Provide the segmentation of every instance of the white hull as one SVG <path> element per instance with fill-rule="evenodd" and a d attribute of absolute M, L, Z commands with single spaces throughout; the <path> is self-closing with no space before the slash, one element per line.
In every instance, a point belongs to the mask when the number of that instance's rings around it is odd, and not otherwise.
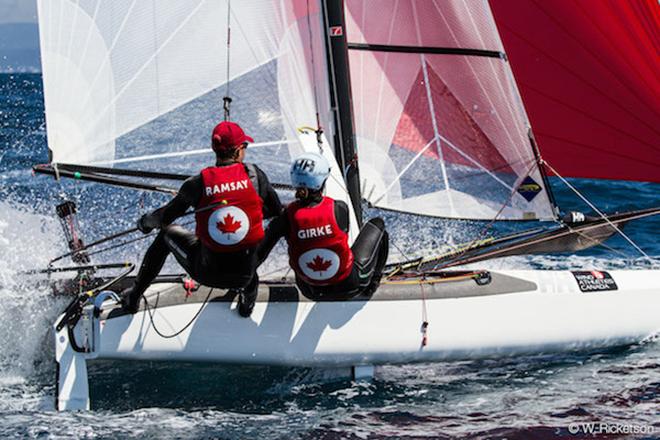
<path fill-rule="evenodd" d="M 423 286 L 426 301 L 419 299 L 422 292 L 420 284 L 383 286 L 370 300 L 319 302 L 303 301 L 286 293 L 288 301 L 282 301 L 282 292 L 271 289 L 269 302 L 261 294 L 250 319 L 241 318 L 235 310 L 235 302 L 211 302 L 206 304 L 197 319 L 177 337 L 166 339 L 156 333 L 146 312 L 107 318 L 80 320 L 75 333 L 79 345 L 85 340 L 93 351 L 85 355 L 71 350 L 66 329 L 57 334 L 57 359 L 60 364 L 60 409 L 83 407 L 82 400 L 62 392 L 62 385 L 85 379 L 82 394 L 86 394 L 86 372 L 82 372 L 85 358 L 124 359 L 139 359 L 309 366 L 352 366 L 464 359 L 532 353 L 588 349 L 635 343 L 660 332 L 660 271 L 609 271 L 619 289 L 610 291 L 581 292 L 571 271 L 506 271 L 495 273 L 489 286 L 479 286 L 472 280 Z M 160 306 L 153 313 L 154 324 L 162 333 L 172 334 L 184 327 L 196 315 L 203 302 Z M 161 291 L 161 305 L 168 294 L 183 295 L 177 286 L 160 284 L 151 289 Z M 427 345 L 422 345 L 422 318 L 425 303 L 429 323 Z M 207 294 L 201 289 L 194 296 L 204 298 Z M 509 285 L 515 293 L 502 292 Z"/>

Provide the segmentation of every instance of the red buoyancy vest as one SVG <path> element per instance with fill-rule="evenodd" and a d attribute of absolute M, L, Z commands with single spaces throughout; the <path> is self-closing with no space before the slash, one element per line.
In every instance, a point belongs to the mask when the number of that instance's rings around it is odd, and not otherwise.
<path fill-rule="evenodd" d="M 322 202 L 312 207 L 303 207 L 297 202 L 292 203 L 286 208 L 290 227 L 288 239 L 290 265 L 301 278 L 310 285 L 323 286 L 335 284 L 347 278 L 352 271 L 354 256 L 348 244 L 348 235 L 338 226 L 334 212 L 334 200 L 324 196 Z"/>
<path fill-rule="evenodd" d="M 196 234 L 205 246 L 216 252 L 233 252 L 256 246 L 264 238 L 263 219 L 263 202 L 256 191 L 243 164 L 238 163 L 222 167 L 210 167 L 202 170 L 201 175 L 203 186 L 203 192 L 197 210 L 217 203 L 217 206 L 196 213 Z"/>

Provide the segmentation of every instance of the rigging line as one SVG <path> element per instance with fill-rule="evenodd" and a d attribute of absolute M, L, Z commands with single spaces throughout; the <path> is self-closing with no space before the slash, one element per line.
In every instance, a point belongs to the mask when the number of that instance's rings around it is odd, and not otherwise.
<path fill-rule="evenodd" d="M 91 252 L 87 253 L 88 256 L 90 256 L 98 254 L 122 247 L 132 243 L 140 241 L 158 234 L 159 232 L 153 231 L 149 233 L 139 236 L 133 239 L 122 241 L 117 244 L 113 245 Z M 180 226 L 185 226 L 193 224 L 195 220 L 187 222 L 182 222 Z M 57 259 L 52 261 L 53 262 L 60 259 L 59 256 Z M 60 257 L 70 256 L 66 254 Z M 104 240 L 99 240 L 99 243 L 103 241 Z M 192 212 L 185 214 L 192 214 Z"/>
<path fill-rule="evenodd" d="M 568 187 L 589 206 L 614 229 L 627 241 L 643 256 L 647 259 L 653 264 L 654 262 L 648 254 L 647 254 L 632 240 L 619 228 L 612 222 L 607 217 L 604 213 L 603 213 L 592 203 L 564 178 L 548 163 L 545 160 L 541 159 L 541 163 L 546 166 Z"/>
<path fill-rule="evenodd" d="M 343 179 L 337 176 L 333 173 L 331 171 L 329 178 L 333 181 L 339 186 L 341 191 L 342 191 L 349 197 L 347 201 L 350 202 L 350 195 Z M 340 172 L 340 176 L 341 174 L 341 170 L 339 170 Z"/>
<path fill-rule="evenodd" d="M 506 207 L 508 206 L 513 197 L 516 192 L 515 187 L 516 189 L 517 185 L 513 187 L 507 199 L 502 205 L 494 217 L 484 226 L 479 234 L 470 242 L 464 248 L 454 247 L 454 250 L 449 252 L 455 252 L 458 258 L 459 257 L 464 254 L 472 247 L 478 242 L 484 239 L 490 229 Z M 537 164 L 536 160 L 534 160 L 528 170 L 523 176 L 527 176 L 534 168 Z"/>
<path fill-rule="evenodd" d="M 496 108 L 492 100 L 475 69 L 471 62 L 466 59 L 466 63 L 472 73 L 472 75 L 484 96 L 487 100 L 491 108 Z M 506 129 L 506 125 L 503 120 L 499 112 L 495 112 L 496 119 L 498 120 L 503 130 L 502 131 L 509 140 L 511 145 L 513 145 L 517 152 L 519 157 L 524 157 L 520 153 L 518 145 L 514 140 L 509 130 Z M 440 8 L 434 0 L 433 4 L 450 33 L 451 37 L 458 46 L 459 40 L 452 28 L 452 27 L 445 17 Z M 504 58 L 499 57 L 504 62 Z"/>
<path fill-rule="evenodd" d="M 530 238 L 506 247 L 502 247 L 477 255 L 473 257 L 469 257 L 464 260 L 458 260 L 452 257 L 452 261 L 438 262 L 434 267 L 435 269 L 440 268 L 451 267 L 459 265 L 469 264 L 474 262 L 492 258 L 498 258 L 498 255 L 504 252 L 510 251 L 541 243 L 548 240 L 544 237 L 537 238 L 533 240 L 531 236 Z M 605 223 L 594 225 L 589 225 L 582 228 L 581 232 L 599 228 L 605 225 Z M 567 236 L 573 232 L 569 230 L 551 238 L 554 239 Z M 639 217 L 635 217 L 625 220 L 628 221 L 645 217 L 646 215 Z M 475 261 L 473 258 L 479 258 Z M 458 252 L 456 256 L 460 256 Z"/>
<path fill-rule="evenodd" d="M 577 107 L 559 99 L 552 95 L 548 94 L 528 83 L 520 83 L 527 89 L 531 90 L 547 99 L 572 110 L 578 113 L 588 119 L 595 121 L 612 130 L 618 132 L 643 144 L 654 150 L 660 152 L 660 147 L 650 143 L 638 137 L 634 134 L 626 131 L 606 121 L 596 117 L 589 113 Z"/>
<path fill-rule="evenodd" d="M 317 133 L 321 130 L 320 115 L 316 73 L 316 68 L 314 54 L 313 39 L 312 30 L 310 9 L 310 5 L 309 0 L 307 0 L 306 4 L 307 8 L 307 20 L 309 44 L 310 57 L 312 74 L 312 86 L 317 126 Z M 321 148 L 321 144 L 319 144 L 319 148 Z"/>
<path fill-rule="evenodd" d="M 390 240 L 390 242 L 403 257 L 404 259 L 404 261 L 409 261 L 413 260 L 413 259 L 409 257 L 409 255 L 400 248 L 394 240 Z"/>
<path fill-rule="evenodd" d="M 151 233 L 140 236 L 133 239 L 123 241 L 118 243 L 114 245 L 108 246 L 95 251 L 89 252 L 86 254 L 89 256 L 95 255 L 125 246 L 129 244 L 137 242 L 156 235 L 156 233 Z"/>
<path fill-rule="evenodd" d="M 104 161 L 90 162 L 89 165 L 107 165 L 128 163 L 148 160 L 175 157 L 205 154 L 212 154 L 212 150 L 208 148 L 194 150 L 177 152 L 155 154 Z M 249 148 L 262 147 L 285 144 L 291 144 L 296 142 L 283 139 L 278 141 L 270 141 L 250 144 Z"/>
<path fill-rule="evenodd" d="M 234 15 L 235 26 L 237 27 L 249 49 L 254 59 L 257 63 L 257 67 L 264 65 L 274 59 L 278 58 L 278 56 L 274 56 L 263 61 L 261 61 L 255 49 L 251 43 L 251 39 L 247 37 L 247 35 L 241 24 L 241 21 L 236 19 Z M 272 71 L 274 69 L 266 69 L 267 74 L 270 76 L 274 84 L 277 85 L 277 79 L 275 75 Z"/>
<path fill-rule="evenodd" d="M 650 110 L 657 115 L 657 112 L 647 105 L 647 101 L 642 98 L 626 81 L 621 80 L 620 75 L 615 72 L 609 67 L 607 63 L 604 63 L 602 58 L 595 55 L 592 50 L 588 49 L 581 41 L 572 34 L 567 31 L 562 22 L 558 20 L 552 15 L 542 8 L 538 2 L 533 1 L 537 8 L 560 28 L 564 31 L 565 35 L 575 42 L 584 49 L 586 53 L 606 70 L 610 72 L 615 79 L 644 105 Z M 616 50 L 618 56 L 617 59 L 622 60 L 627 64 L 631 71 L 635 73 L 644 84 L 646 90 L 654 90 L 653 85 L 649 84 L 641 73 L 631 65 L 629 56 Z M 579 2 L 576 2 L 575 5 L 603 38 L 607 41 L 611 41 L 611 36 L 602 30 L 593 19 L 593 14 L 586 11 L 581 7 Z M 618 49 L 617 45 L 610 44 L 607 48 L 613 48 Z M 654 57 L 648 57 L 649 60 Z M 647 56 L 642 57 L 647 59 Z"/>
<path fill-rule="evenodd" d="M 119 99 L 119 95 L 124 93 L 126 89 L 134 82 L 142 71 L 147 68 L 149 63 L 174 37 L 192 18 L 196 14 L 197 10 L 201 7 L 205 0 L 202 0 L 186 17 L 182 23 L 175 29 L 159 48 L 157 52 L 152 55 L 140 68 L 133 76 L 114 97 L 102 110 L 103 113 Z M 246 40 L 251 53 L 260 66 L 272 61 L 275 57 L 266 59 L 261 62 L 255 51 L 254 47 L 250 44 L 248 38 Z M 124 130 L 114 135 L 119 136 L 128 132 L 139 126 L 143 125 L 143 122 L 126 127 Z M 237 21 L 234 15 L 235 24 L 244 37 L 245 33 L 241 25 L 240 21 Z M 207 93 L 209 90 L 204 90 L 195 96 L 193 96 L 186 102 L 189 102 Z M 266 70 L 276 84 L 275 77 L 271 69 Z M 95 125 L 102 119 L 98 117 L 91 123 Z M 158 117 L 159 114 L 144 121 L 146 123 Z M 93 148 L 106 142 L 106 140 L 91 146 Z M 169 108 L 170 110 L 177 107 L 174 105 Z M 100 164 L 105 162 L 97 162 Z"/>
<path fill-rule="evenodd" d="M 149 315 L 150 321 L 150 325 L 158 335 L 165 339 L 170 339 L 175 337 L 179 335 L 192 325 L 201 313 L 207 304 L 215 288 L 210 288 L 206 298 L 202 303 L 198 310 L 189 322 L 182 328 L 178 331 L 172 334 L 168 335 L 163 334 L 155 325 L 153 317 L 152 310 L 148 301 L 146 297 L 142 294 L 142 299 L 145 303 L 145 308 Z M 158 305 L 158 301 L 160 297 L 160 292 L 157 293 L 156 303 L 152 309 L 156 310 Z"/>
<path fill-rule="evenodd" d="M 588 236 L 581 231 L 572 229 L 569 225 L 566 225 L 571 232 L 584 238 L 585 239 L 595 243 L 595 245 L 599 245 L 614 253 L 618 254 L 627 259 L 629 255 L 604 243 L 605 242 L 598 243 L 598 239 L 594 239 Z"/>
<path fill-rule="evenodd" d="M 113 141 L 123 135 L 135 129 L 143 126 L 152 121 L 153 121 L 162 115 L 153 115 L 142 121 L 134 122 L 130 125 L 126 125 L 120 132 L 114 134 L 114 136 L 91 145 L 91 149 L 95 148 L 108 142 Z M 170 104 L 169 107 L 164 107 L 163 112 L 166 112 L 177 108 L 181 105 L 191 102 L 200 97 L 209 93 L 209 90 L 203 90 L 187 99 L 184 103 Z M 211 87 L 211 90 L 214 90 L 222 85 L 221 83 L 220 85 Z M 99 122 L 100 118 L 98 118 L 94 121 L 95 125 Z M 272 60 L 273 59 L 267 59 L 262 65 Z M 104 108 L 104 110 L 109 109 L 109 105 Z"/>
<path fill-rule="evenodd" d="M 620 104 L 617 100 L 613 99 L 610 95 L 595 85 L 589 80 L 577 75 L 574 69 L 562 63 L 560 59 L 553 57 L 551 53 L 545 51 L 535 45 L 523 35 L 502 23 L 502 28 L 524 42 L 538 53 L 543 55 L 560 67 L 569 75 L 576 79 L 585 86 L 591 89 L 621 111 L 636 120 L 649 129 L 657 134 L 660 134 L 660 132 L 657 128 L 643 120 L 638 116 L 631 112 Z"/>
<path fill-rule="evenodd" d="M 230 78 L 231 46 L 231 0 L 227 0 L 227 25 L 226 48 L 226 57 L 227 61 L 226 76 L 226 91 L 225 93 L 226 97 L 230 97 Z"/>
<path fill-rule="evenodd" d="M 419 284 L 421 292 L 422 302 L 422 323 L 421 327 L 422 337 L 421 346 L 424 347 L 428 344 L 428 338 L 427 334 L 429 322 L 428 321 L 428 314 L 427 310 L 426 297 L 424 289 L 424 283 L 426 280 L 425 276 L 423 275 L 420 283 Z"/>

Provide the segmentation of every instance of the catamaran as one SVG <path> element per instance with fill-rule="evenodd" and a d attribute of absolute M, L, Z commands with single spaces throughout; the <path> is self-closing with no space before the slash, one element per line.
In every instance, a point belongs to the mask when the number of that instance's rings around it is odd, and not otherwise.
<path fill-rule="evenodd" d="M 148 191 L 175 193 L 175 184 L 210 163 L 207 133 L 219 118 L 238 120 L 257 140 L 249 155 L 285 190 L 289 159 L 304 151 L 319 151 L 333 164 L 326 194 L 350 205 L 353 240 L 367 206 L 402 214 L 454 219 L 552 222 L 553 228 L 539 227 L 501 237 L 482 236 L 449 252 L 391 262 L 379 288 L 372 296 L 330 301 L 314 301 L 303 296 L 285 270 L 262 281 L 252 318 L 238 317 L 231 292 L 200 286 L 180 275 L 161 275 L 146 293 L 141 309 L 134 315 L 123 312 L 114 293 L 129 283 L 133 264 L 92 263 L 86 249 L 133 233 L 125 230 L 85 245 L 75 231 L 75 206 L 69 202 L 57 206 L 72 251 L 52 261 L 48 273 L 72 271 L 91 280 L 54 324 L 57 365 L 57 410 L 89 409 L 88 359 L 163 360 L 352 368 L 356 377 L 371 377 L 375 365 L 462 359 L 593 348 L 640 342 L 660 331 L 660 270 L 498 270 L 449 268 L 496 257 L 558 251 L 574 251 L 600 244 L 630 221 L 659 213 L 660 207 L 593 218 L 576 213 L 561 217 L 545 173 L 552 166 L 544 161 L 536 144 L 489 5 L 486 1 L 260 0 L 121 1 L 81 0 L 39 0 L 38 5 L 50 164 L 33 167 L 39 173 Z M 58 265 L 70 256 L 75 266 Z M 102 270 L 120 271 L 114 275 L 100 276 Z"/>

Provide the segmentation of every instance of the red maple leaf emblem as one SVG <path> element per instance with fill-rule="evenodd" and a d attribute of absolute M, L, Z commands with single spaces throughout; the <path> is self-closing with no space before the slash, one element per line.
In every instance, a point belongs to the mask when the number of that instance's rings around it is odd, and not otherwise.
<path fill-rule="evenodd" d="M 216 225 L 217 229 L 221 231 L 222 233 L 231 234 L 235 233 L 241 226 L 241 221 L 236 221 L 232 215 L 228 213 L 222 220 L 222 222 L 217 222 Z"/>
<path fill-rule="evenodd" d="M 317 255 L 312 261 L 307 263 L 306 266 L 311 269 L 315 272 L 323 272 L 327 270 L 333 263 L 329 260 L 324 260 L 321 256 Z"/>

